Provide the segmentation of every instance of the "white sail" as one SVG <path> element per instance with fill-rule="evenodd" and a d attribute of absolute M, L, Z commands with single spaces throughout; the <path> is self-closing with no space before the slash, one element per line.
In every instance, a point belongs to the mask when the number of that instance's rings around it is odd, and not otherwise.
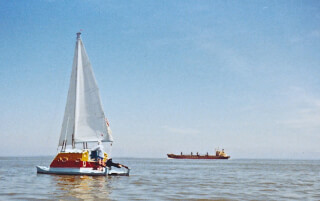
<path fill-rule="evenodd" d="M 80 34 L 78 34 L 74 57 L 73 65 L 67 101 L 63 123 L 60 136 L 59 145 L 62 146 L 65 142 L 68 146 L 74 141 L 75 143 L 84 142 L 100 141 L 111 142 L 113 141 L 112 136 L 105 122 L 105 116 L 102 107 L 99 92 L 89 59 L 87 55 L 83 44 L 80 38 Z"/>

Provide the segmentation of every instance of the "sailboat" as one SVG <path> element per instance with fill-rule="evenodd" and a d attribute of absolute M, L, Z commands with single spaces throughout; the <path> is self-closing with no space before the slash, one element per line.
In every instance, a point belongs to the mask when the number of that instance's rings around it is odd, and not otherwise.
<path fill-rule="evenodd" d="M 77 33 L 76 44 L 70 82 L 62 127 L 58 146 L 59 152 L 53 160 L 49 167 L 43 166 L 36 166 L 37 170 L 37 173 L 52 174 L 83 175 L 129 175 L 129 169 L 125 170 L 121 169 L 117 171 L 107 167 L 100 167 L 95 157 L 95 153 L 87 146 L 90 145 L 105 142 L 113 143 L 112 133 L 107 120 L 104 114 L 101 102 L 99 91 L 89 59 L 82 41 L 80 37 L 81 33 Z M 109 154 L 104 153 L 103 164 L 105 164 Z"/>

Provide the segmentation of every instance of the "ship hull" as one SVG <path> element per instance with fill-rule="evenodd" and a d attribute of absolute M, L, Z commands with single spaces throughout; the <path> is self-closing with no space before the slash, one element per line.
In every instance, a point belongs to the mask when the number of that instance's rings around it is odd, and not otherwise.
<path fill-rule="evenodd" d="M 231 157 L 229 156 L 223 156 L 207 155 L 179 155 L 171 154 L 167 154 L 168 158 L 173 159 L 228 159 Z"/>

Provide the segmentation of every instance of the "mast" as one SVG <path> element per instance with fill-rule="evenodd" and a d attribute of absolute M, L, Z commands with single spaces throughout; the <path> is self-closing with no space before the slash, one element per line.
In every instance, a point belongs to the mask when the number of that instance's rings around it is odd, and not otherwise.
<path fill-rule="evenodd" d="M 76 132 L 77 114 L 77 105 L 78 89 L 78 66 L 81 60 L 81 56 L 78 56 L 81 54 L 80 39 L 81 32 L 78 32 L 77 35 L 77 53 L 77 59 L 76 70 L 76 74 L 75 78 L 76 78 L 75 84 L 76 94 L 75 102 L 74 119 L 74 127 L 72 137 L 72 147 L 74 150 L 75 146 L 75 141 L 74 137 Z"/>

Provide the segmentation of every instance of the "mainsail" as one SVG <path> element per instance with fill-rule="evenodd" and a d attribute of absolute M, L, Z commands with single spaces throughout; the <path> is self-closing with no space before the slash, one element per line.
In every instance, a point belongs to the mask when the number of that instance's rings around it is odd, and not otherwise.
<path fill-rule="evenodd" d="M 106 124 L 98 87 L 87 55 L 79 33 L 77 33 L 77 38 L 74 57 L 72 70 L 65 112 L 59 142 L 59 146 L 70 145 L 75 143 L 100 141 L 109 142 L 113 141 L 110 128 Z"/>

